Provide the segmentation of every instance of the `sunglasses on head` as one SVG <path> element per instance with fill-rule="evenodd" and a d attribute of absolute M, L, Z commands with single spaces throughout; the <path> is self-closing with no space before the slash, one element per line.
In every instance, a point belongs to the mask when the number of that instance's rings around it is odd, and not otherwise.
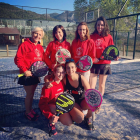
<path fill-rule="evenodd" d="M 66 63 L 70 62 L 74 62 L 74 59 L 71 58 L 67 58 L 66 61 Z"/>

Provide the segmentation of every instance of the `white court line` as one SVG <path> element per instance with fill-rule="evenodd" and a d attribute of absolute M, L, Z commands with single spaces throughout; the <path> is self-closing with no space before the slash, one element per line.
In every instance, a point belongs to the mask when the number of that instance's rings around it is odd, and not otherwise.
<path fill-rule="evenodd" d="M 140 62 L 140 59 L 131 59 L 133 60 L 129 60 L 117 61 L 111 61 L 111 64 L 118 64 L 127 63 L 136 62 Z"/>

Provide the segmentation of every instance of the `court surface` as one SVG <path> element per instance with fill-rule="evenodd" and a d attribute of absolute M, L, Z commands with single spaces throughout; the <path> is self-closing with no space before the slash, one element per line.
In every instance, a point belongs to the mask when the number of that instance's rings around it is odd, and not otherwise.
<path fill-rule="evenodd" d="M 132 61 L 134 62 L 122 60 L 118 62 L 113 62 L 111 65 L 112 71 L 112 75 L 108 76 L 106 84 L 106 89 L 104 97 L 100 112 L 96 116 L 94 124 L 96 130 L 90 131 L 85 129 L 81 126 L 74 124 L 68 127 L 63 125 L 59 122 L 56 125 L 57 130 L 58 134 L 55 136 L 49 137 L 47 125 L 48 120 L 45 119 L 40 113 L 40 112 L 36 106 L 35 112 L 36 110 L 40 116 L 37 122 L 31 122 L 25 119 L 24 115 L 24 111 L 16 113 L 11 113 L 11 115 L 4 115 L 0 114 L 0 140 L 26 140 L 30 139 L 37 140 L 74 140 L 96 139 L 103 140 L 140 140 L 140 60 Z M 17 105 L 19 105 L 24 108 L 23 103 L 24 99 L 16 96 L 16 97 L 8 93 L 5 94 L 5 97 L 0 93 L 3 100 L 6 99 L 5 106 L 0 103 L 0 107 L 1 113 L 8 110 L 8 106 L 12 107 L 13 103 L 9 102 L 11 100 L 17 101 Z M 0 58 L 0 71 L 9 70 L 13 70 L 17 69 L 13 62 L 13 58 Z M 35 98 L 35 104 L 39 103 L 38 102 L 38 98 Z M 5 65 L 10 63 L 9 68 Z"/>

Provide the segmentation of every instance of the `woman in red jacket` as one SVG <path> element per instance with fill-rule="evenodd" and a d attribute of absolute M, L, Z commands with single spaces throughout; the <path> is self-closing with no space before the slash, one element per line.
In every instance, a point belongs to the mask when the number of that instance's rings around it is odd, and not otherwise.
<path fill-rule="evenodd" d="M 37 27 L 32 30 L 32 37 L 30 38 L 25 39 L 23 43 L 20 44 L 18 48 L 17 53 L 14 60 L 16 64 L 20 71 L 20 73 L 24 73 L 26 75 L 21 77 L 20 77 L 18 81 L 18 84 L 23 85 L 24 88 L 26 92 L 25 105 L 26 113 L 25 111 L 25 116 L 30 120 L 34 121 L 38 119 L 38 116 L 32 108 L 32 105 L 34 93 L 38 83 L 39 83 L 39 81 L 38 77 L 34 77 L 29 69 L 32 64 L 37 61 L 43 61 L 44 54 L 44 50 L 42 46 L 41 46 L 39 42 L 40 42 L 41 38 L 43 38 L 44 34 L 43 28 Z"/>
<path fill-rule="evenodd" d="M 53 29 L 53 35 L 54 41 L 50 42 L 47 47 L 46 49 L 45 56 L 45 61 L 47 65 L 50 69 L 50 73 L 52 71 L 56 64 L 56 60 L 55 55 L 58 50 L 63 48 L 69 50 L 70 52 L 70 43 L 66 41 L 66 32 L 63 26 L 61 25 L 56 25 Z"/>
<path fill-rule="evenodd" d="M 99 91 L 101 92 L 102 96 L 104 95 L 106 79 L 107 79 L 107 75 L 111 74 L 111 70 L 110 65 L 111 61 L 107 60 L 99 60 L 99 59 L 103 52 L 105 48 L 109 46 L 110 45 L 114 45 L 112 36 L 108 33 L 110 33 L 108 25 L 106 19 L 103 17 L 99 17 L 96 22 L 95 25 L 95 29 L 93 33 L 92 33 L 90 37 L 92 38 L 95 43 L 96 49 L 96 58 L 94 63 L 91 69 L 90 84 L 91 88 L 94 88 L 95 90 L 97 79 L 98 74 L 99 76 Z"/>
<path fill-rule="evenodd" d="M 56 135 L 57 133 L 56 128 L 55 130 L 55 125 L 52 123 L 57 123 L 58 119 L 59 119 L 62 124 L 67 125 L 68 125 L 68 126 L 72 124 L 72 120 L 70 115 L 69 113 L 65 113 L 59 116 L 54 115 L 56 114 L 56 107 L 55 102 L 56 104 L 56 98 L 61 94 L 64 92 L 64 88 L 62 82 L 60 81 L 64 78 L 65 74 L 65 69 L 63 65 L 59 64 L 60 65 L 55 66 L 53 70 L 53 78 L 51 79 L 52 81 L 52 87 L 50 88 L 46 88 L 45 84 L 44 87 L 43 86 L 42 91 L 39 103 L 39 107 L 45 117 L 49 119 L 49 125 L 48 123 L 49 130 L 51 134 Z"/>
<path fill-rule="evenodd" d="M 90 109 L 85 100 L 84 96 L 84 92 L 88 89 L 90 88 L 89 82 L 86 79 L 83 75 L 77 74 L 77 69 L 76 64 L 72 58 L 67 58 L 66 61 L 65 65 L 66 73 L 65 77 L 64 77 L 62 82 L 64 83 L 65 90 L 71 94 L 74 98 L 75 100 L 75 104 L 73 108 L 69 113 L 69 116 L 70 114 L 72 120 L 77 123 L 81 123 L 83 120 L 83 122 L 88 130 L 91 130 L 92 126 L 90 116 L 91 118 L 92 113 L 91 109 Z M 44 80 L 46 84 L 45 87 L 48 89 L 52 88 L 54 86 L 53 81 L 52 82 L 50 76 L 46 76 Z M 82 111 L 84 110 L 88 110 L 86 115 L 84 117 L 84 115 Z M 71 120 L 67 121 L 70 122 L 70 121 Z"/>
<path fill-rule="evenodd" d="M 89 30 L 87 24 L 85 22 L 81 22 L 77 27 L 77 29 L 75 33 L 75 38 L 72 43 L 71 48 L 71 53 L 72 57 L 76 63 L 77 63 L 77 62 L 81 57 L 85 55 L 89 55 L 92 59 L 94 63 L 95 55 L 95 46 L 94 41 L 90 39 Z M 87 80 L 88 81 L 89 81 L 90 71 L 91 70 L 84 72 L 86 71 L 83 71 L 79 69 L 77 69 L 77 72 L 83 75 Z"/>

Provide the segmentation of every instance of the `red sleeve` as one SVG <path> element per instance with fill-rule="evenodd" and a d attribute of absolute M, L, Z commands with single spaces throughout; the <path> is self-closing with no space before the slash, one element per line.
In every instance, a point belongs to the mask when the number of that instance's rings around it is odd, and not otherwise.
<path fill-rule="evenodd" d="M 94 62 L 96 55 L 96 51 L 95 44 L 93 40 L 90 40 L 89 47 L 90 47 L 88 53 L 88 55 L 92 58 L 92 62 Z"/>
<path fill-rule="evenodd" d="M 43 53 L 42 57 L 42 61 L 46 62 L 45 61 L 45 54 L 44 49 L 41 45 L 42 49 L 42 55 Z"/>
<path fill-rule="evenodd" d="M 113 39 L 111 35 L 110 36 L 110 40 L 109 38 L 108 47 L 110 45 L 114 45 Z"/>
<path fill-rule="evenodd" d="M 68 48 L 67 49 L 70 53 L 72 57 L 71 46 L 69 42 L 68 43 L 67 41 L 68 45 Z"/>
<path fill-rule="evenodd" d="M 69 52 L 71 52 L 70 47 L 70 43 L 68 41 L 67 43 Z"/>
<path fill-rule="evenodd" d="M 49 108 L 48 104 L 50 100 L 51 90 L 51 88 L 47 89 L 44 87 L 43 86 L 42 91 L 39 103 L 39 107 L 42 112 L 46 118 L 51 119 L 51 118 L 53 115 L 51 112 L 50 108 Z"/>
<path fill-rule="evenodd" d="M 49 59 L 52 49 L 51 51 L 52 43 L 53 42 L 49 43 L 46 49 L 45 56 L 44 54 L 45 60 L 45 62 L 50 69 L 52 69 L 52 62 L 50 58 Z"/>
<path fill-rule="evenodd" d="M 18 48 L 17 53 L 14 60 L 16 65 L 19 67 L 17 68 L 20 68 L 24 73 L 27 69 L 26 66 L 24 62 L 24 55 L 25 55 L 27 51 L 26 52 L 26 48 L 23 42 L 22 44 L 20 44 Z"/>
<path fill-rule="evenodd" d="M 73 49 L 73 48 L 75 40 L 74 39 L 70 48 L 71 56 L 73 59 L 74 57 L 75 52 L 74 54 Z"/>

